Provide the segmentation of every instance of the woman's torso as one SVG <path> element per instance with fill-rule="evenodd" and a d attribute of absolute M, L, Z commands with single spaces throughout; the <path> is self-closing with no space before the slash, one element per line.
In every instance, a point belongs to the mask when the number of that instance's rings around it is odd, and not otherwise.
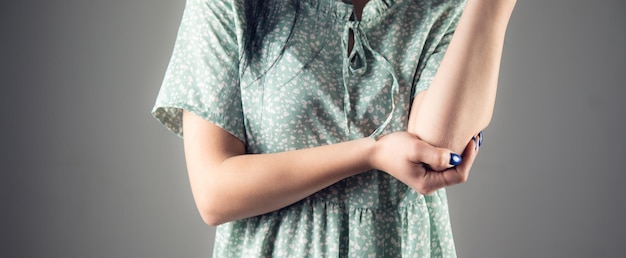
<path fill-rule="evenodd" d="M 408 115 L 414 94 L 425 89 L 424 84 L 417 83 L 425 72 L 426 62 L 448 30 L 460 3 L 450 1 L 372 0 L 365 6 L 360 22 L 352 17 L 353 7 L 340 1 L 328 0 L 303 0 L 297 21 L 291 32 L 294 12 L 292 4 L 281 4 L 275 29 L 266 36 L 267 44 L 261 54 L 261 61 L 250 65 L 251 70 L 243 74 L 241 81 L 242 104 L 245 120 L 246 144 L 248 153 L 273 153 L 336 143 L 369 136 L 383 127 L 385 133 L 406 130 Z M 437 253 L 443 257 L 454 256 L 454 247 L 450 231 L 445 192 L 441 190 L 432 196 L 422 196 L 382 171 L 369 171 L 341 181 L 295 204 L 271 213 L 219 226 L 216 245 L 216 257 L 299 256 L 319 257 L 334 256 L 360 257 L 364 254 L 393 257 L 409 254 L 431 255 Z M 348 58 L 348 36 L 351 31 L 354 36 L 353 59 Z M 281 57 L 277 59 L 288 37 L 291 38 Z"/>

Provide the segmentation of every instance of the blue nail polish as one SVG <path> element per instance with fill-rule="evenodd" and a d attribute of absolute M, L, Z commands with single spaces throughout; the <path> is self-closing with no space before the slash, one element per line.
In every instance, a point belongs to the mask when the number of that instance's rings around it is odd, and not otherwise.
<path fill-rule="evenodd" d="M 473 135 L 472 140 L 474 144 L 474 150 L 477 150 L 478 148 L 478 142 L 476 136 L 474 136 Z"/>
<path fill-rule="evenodd" d="M 451 153 L 450 155 L 450 159 L 449 164 L 453 166 L 457 166 L 457 165 L 461 164 L 462 160 L 461 156 L 455 153 Z"/>
<path fill-rule="evenodd" d="M 482 145 L 484 136 L 483 133 L 483 131 L 482 131 L 480 132 L 479 133 L 479 137 L 478 146 L 480 147 Z"/>

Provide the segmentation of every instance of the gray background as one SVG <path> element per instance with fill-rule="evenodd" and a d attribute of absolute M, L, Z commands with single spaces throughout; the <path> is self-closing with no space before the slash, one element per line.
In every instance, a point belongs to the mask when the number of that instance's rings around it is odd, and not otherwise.
<path fill-rule="evenodd" d="M 125 0 L 90 1 L 82 0 L 23 1 L 0 2 L 0 71 L 1 75 L 0 112 L 0 208 L 0 257 L 209 257 L 212 247 L 213 229 L 203 224 L 195 209 L 186 177 L 181 141 L 150 117 L 149 113 L 169 58 L 185 1 Z M 469 183 L 449 189 L 453 227 L 460 257 L 622 257 L 626 212 L 623 162 L 626 143 L 624 117 L 626 41 L 626 2 L 619 0 L 520 0 L 509 27 L 494 120 L 486 132 L 485 142 Z"/>

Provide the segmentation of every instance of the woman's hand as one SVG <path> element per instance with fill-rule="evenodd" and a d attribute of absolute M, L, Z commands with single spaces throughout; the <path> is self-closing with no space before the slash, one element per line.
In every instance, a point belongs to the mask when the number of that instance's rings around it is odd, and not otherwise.
<path fill-rule="evenodd" d="M 435 147 L 421 140 L 415 135 L 405 132 L 397 132 L 382 137 L 376 142 L 376 146 L 370 160 L 372 167 L 386 172 L 392 176 L 406 184 L 421 194 L 430 194 L 439 189 L 448 186 L 461 183 L 466 182 L 468 178 L 470 169 L 477 155 L 478 151 L 479 135 L 475 136 L 467 145 L 463 153 L 461 162 L 458 155 L 447 149 Z"/>

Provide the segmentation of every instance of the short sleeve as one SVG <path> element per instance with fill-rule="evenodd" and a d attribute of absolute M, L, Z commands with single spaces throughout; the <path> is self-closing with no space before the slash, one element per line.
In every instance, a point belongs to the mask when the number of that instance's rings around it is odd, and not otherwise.
<path fill-rule="evenodd" d="M 239 77 L 239 47 L 237 34 L 236 13 L 233 4 L 219 0 L 187 0 L 184 12 L 171 59 L 153 109 L 151 114 L 170 130 L 182 137 L 182 112 L 186 110 L 199 116 L 224 129 L 236 137 L 243 141 L 244 137 L 244 125 Z"/>
<path fill-rule="evenodd" d="M 465 0 L 458 1 L 449 1 L 447 6 L 442 7 L 442 14 L 431 30 L 428 41 L 427 47 L 425 50 L 429 54 L 425 55 L 424 60 L 420 60 L 420 64 L 416 76 L 414 95 L 428 89 L 433 80 L 452 38 L 457 26 L 465 5 Z"/>

